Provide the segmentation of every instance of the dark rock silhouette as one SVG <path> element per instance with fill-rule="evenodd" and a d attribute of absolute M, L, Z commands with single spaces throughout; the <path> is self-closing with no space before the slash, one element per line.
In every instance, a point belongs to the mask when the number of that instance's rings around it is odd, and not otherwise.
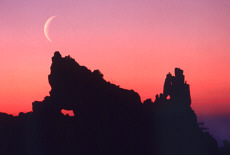
<path fill-rule="evenodd" d="M 103 75 L 98 69 L 92 72 L 84 66 L 80 66 L 76 61 L 69 56 L 63 58 L 59 52 L 55 52 L 52 58 L 51 72 L 48 78 L 51 86 L 50 96 L 45 97 L 43 101 L 36 101 L 32 103 L 33 112 L 25 113 L 21 113 L 15 117 L 0 112 L 0 154 L 56 154 L 119 154 L 174 155 L 216 155 L 223 154 L 229 151 L 229 143 L 225 142 L 225 147 L 219 149 L 216 141 L 197 121 L 196 113 L 191 109 L 191 101 L 189 85 L 184 80 L 183 69 L 175 68 L 175 76 L 169 73 L 166 78 L 163 93 L 156 97 L 154 103 L 149 98 L 142 103 L 138 94 L 132 90 L 127 90 L 103 80 Z M 61 113 L 62 109 L 74 111 L 74 117 L 66 116 Z"/>
<path fill-rule="evenodd" d="M 184 80 L 183 70 L 175 67 L 175 77 L 171 73 L 167 74 L 165 81 L 163 94 L 157 95 L 154 103 L 148 98 L 144 103 L 145 113 L 147 121 L 145 121 L 151 124 L 145 128 L 151 131 L 146 135 L 150 137 L 148 144 L 153 145 L 155 149 L 151 150 L 153 154 L 157 152 L 157 154 L 189 154 L 193 155 L 202 154 L 219 154 L 218 146 L 216 141 L 207 131 L 203 131 L 203 128 L 199 126 L 196 115 L 190 106 L 191 102 L 189 86 Z M 155 142 L 151 139 L 158 139 Z"/>
<path fill-rule="evenodd" d="M 230 153 L 230 143 L 226 140 L 224 140 L 223 143 L 224 144 L 222 148 L 221 146 L 221 155 L 229 155 Z"/>

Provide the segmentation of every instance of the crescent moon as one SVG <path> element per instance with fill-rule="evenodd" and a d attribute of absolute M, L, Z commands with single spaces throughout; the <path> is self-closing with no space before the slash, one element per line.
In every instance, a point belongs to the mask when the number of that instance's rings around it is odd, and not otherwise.
<path fill-rule="evenodd" d="M 48 33 L 49 26 L 51 22 L 56 16 L 54 16 L 50 17 L 45 23 L 44 28 L 44 34 L 45 36 L 48 41 L 52 42 L 52 41 L 49 36 Z"/>

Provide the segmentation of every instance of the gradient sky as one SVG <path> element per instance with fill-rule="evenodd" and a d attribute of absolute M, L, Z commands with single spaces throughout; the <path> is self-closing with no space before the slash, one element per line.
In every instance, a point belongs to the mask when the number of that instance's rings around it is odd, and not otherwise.
<path fill-rule="evenodd" d="M 165 77 L 168 72 L 174 72 L 174 67 L 179 67 L 184 70 L 186 81 L 190 84 L 193 110 L 200 116 L 225 116 L 230 114 L 230 0 L 224 0 L 111 0 L 42 0 L 0 0 L 0 106 L 0 111 L 16 115 L 20 112 L 27 112 L 32 110 L 32 101 L 41 100 L 48 95 L 51 88 L 48 83 L 51 61 L 54 51 L 59 50 L 63 56 L 70 55 L 81 65 L 86 65 L 90 70 L 99 69 L 104 75 L 105 79 L 124 88 L 133 89 L 140 94 L 142 101 L 148 98 L 154 100 L 155 95 L 162 92 Z M 51 23 L 49 29 L 49 36 L 53 42 L 51 44 L 45 37 L 43 31 L 44 25 L 47 19 L 54 15 L 58 15 Z"/>

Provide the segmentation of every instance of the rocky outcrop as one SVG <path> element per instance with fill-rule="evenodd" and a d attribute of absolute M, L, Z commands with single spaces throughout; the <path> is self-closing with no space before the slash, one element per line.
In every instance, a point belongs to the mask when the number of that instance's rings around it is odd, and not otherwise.
<path fill-rule="evenodd" d="M 175 77 L 170 73 L 168 73 L 165 80 L 163 94 L 157 95 L 155 100 L 153 103 L 150 98 L 144 101 L 144 113 L 146 121 L 149 123 L 146 128 L 147 137 L 152 137 L 149 139 L 147 138 L 149 142 L 148 144 L 155 143 L 151 145 L 155 147 L 152 153 L 157 152 L 157 154 L 189 154 L 193 155 L 204 154 L 219 154 L 218 146 L 216 140 L 207 132 L 202 130 L 203 129 L 197 121 L 197 117 L 195 113 L 191 107 L 191 101 L 189 85 L 185 82 L 185 78 L 183 74 L 183 70 L 179 68 L 175 68 Z M 157 139 L 156 143 L 153 142 L 152 139 Z"/>
<path fill-rule="evenodd" d="M 48 77 L 51 88 L 50 95 L 45 97 L 43 101 L 36 101 L 32 103 L 33 112 L 27 113 L 21 113 L 16 117 L 10 116 L 6 114 L 0 114 L 0 136 L 1 140 L 0 147 L 2 154 L 100 154 L 135 154 L 140 155 L 144 154 L 148 155 L 152 154 L 159 155 L 219 155 L 220 151 L 214 138 L 198 124 L 196 115 L 191 106 L 191 100 L 189 86 L 185 81 L 183 70 L 176 68 L 174 77 L 170 72 L 166 77 L 164 85 L 164 90 L 162 94 L 158 95 L 153 103 L 151 99 L 146 100 L 142 103 L 139 96 L 135 91 L 124 89 L 103 79 L 103 74 L 98 70 L 91 71 L 85 67 L 79 65 L 71 56 L 62 57 L 59 52 L 55 52 L 52 58 L 51 72 Z M 75 117 L 66 116 L 61 113 L 62 109 L 69 110 L 73 110 Z M 227 146 L 221 150 L 228 151 Z M 14 149 L 10 148 L 14 145 Z"/>
<path fill-rule="evenodd" d="M 81 117 L 83 115 L 87 114 L 87 117 L 91 117 L 96 118 L 98 113 L 107 113 L 109 110 L 111 114 L 116 111 L 117 116 L 122 111 L 119 109 L 130 111 L 129 108 L 133 108 L 141 105 L 140 97 L 137 93 L 132 90 L 123 89 L 115 85 L 108 82 L 103 79 L 103 74 L 99 70 L 95 70 L 92 72 L 84 66 L 80 66 L 76 61 L 69 56 L 63 58 L 59 52 L 55 52 L 52 58 L 51 72 L 49 76 L 49 82 L 51 86 L 50 96 L 46 98 L 43 102 L 33 102 L 33 111 L 36 112 L 41 111 L 45 111 L 43 109 L 56 110 L 59 114 L 62 109 L 69 110 L 73 110 L 75 116 Z M 47 108 L 44 107 L 47 106 Z"/>

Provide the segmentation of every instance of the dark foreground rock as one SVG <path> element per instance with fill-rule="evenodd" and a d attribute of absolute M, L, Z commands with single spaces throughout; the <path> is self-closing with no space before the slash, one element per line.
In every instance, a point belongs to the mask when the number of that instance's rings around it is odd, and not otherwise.
<path fill-rule="evenodd" d="M 51 86 L 50 96 L 46 96 L 43 101 L 36 101 L 32 103 L 33 112 L 25 113 L 21 113 L 16 117 L 2 113 L 0 113 L 0 154 L 35 154 L 43 155 L 58 154 L 114 154 L 118 155 L 122 154 L 159 155 L 217 155 L 221 154 L 221 150 L 227 151 L 226 147 L 219 150 L 216 140 L 202 127 L 198 124 L 196 115 L 191 108 L 191 102 L 189 86 L 184 79 L 183 71 L 177 67 L 175 70 L 175 76 L 169 73 L 166 78 L 163 93 L 156 97 L 153 103 L 150 98 L 142 103 L 138 94 L 132 90 L 127 90 L 104 80 L 103 75 L 99 70 L 91 71 L 85 67 L 80 65 L 73 59 L 69 56 L 63 58 L 59 52 L 55 52 L 52 58 L 51 72 L 49 76 L 49 82 Z M 69 110 L 73 110 L 75 116 L 62 115 L 61 109 Z"/>

